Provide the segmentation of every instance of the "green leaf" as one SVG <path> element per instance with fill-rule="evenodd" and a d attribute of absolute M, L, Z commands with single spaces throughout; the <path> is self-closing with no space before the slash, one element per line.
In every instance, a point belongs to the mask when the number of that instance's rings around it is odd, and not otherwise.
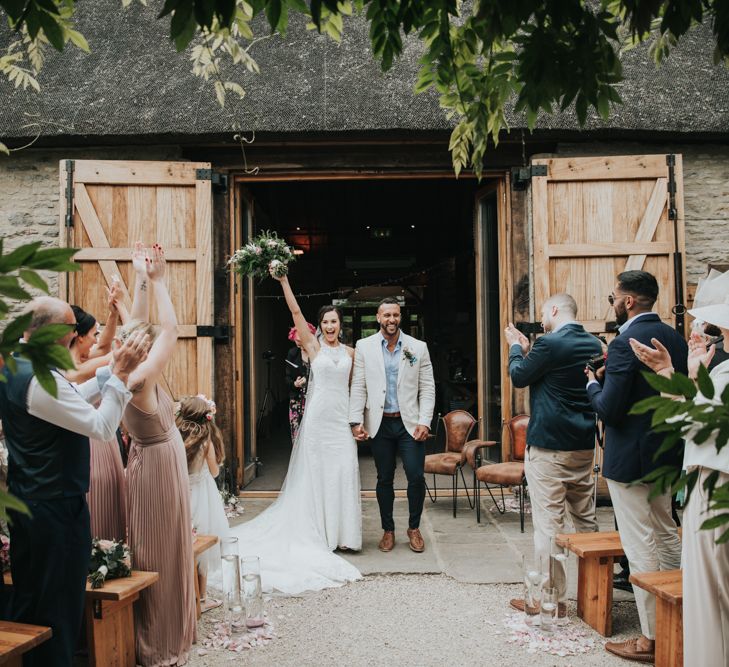
<path fill-rule="evenodd" d="M 0 294 L 12 299 L 27 300 L 31 299 L 32 297 L 28 292 L 19 285 L 18 279 L 12 276 L 0 276 Z"/>
<path fill-rule="evenodd" d="M 57 386 L 55 377 L 48 368 L 41 364 L 36 364 L 34 361 L 33 366 L 33 370 L 36 378 L 41 387 L 49 394 L 53 397 L 57 399 Z"/>
<path fill-rule="evenodd" d="M 166 0 L 161 11 L 157 17 L 158 19 L 163 17 L 169 14 L 177 9 L 185 0 Z"/>
<path fill-rule="evenodd" d="M 76 47 L 80 49 L 86 53 L 90 53 L 90 48 L 88 43 L 84 35 L 77 31 L 69 28 L 65 29 L 66 34 L 69 39 Z"/>
<path fill-rule="evenodd" d="M 45 346 L 54 343 L 74 329 L 73 325 L 63 324 L 49 324 L 45 325 L 33 332 L 28 342 L 28 345 L 35 346 Z"/>
<path fill-rule="evenodd" d="M 16 343 L 23 335 L 30 325 L 32 318 L 32 313 L 26 313 L 13 319 L 7 326 L 3 332 L 2 339 L 3 343 Z"/>
<path fill-rule="evenodd" d="M 34 271 L 26 269 L 20 269 L 19 274 L 20 278 L 34 288 L 41 290 L 48 294 L 49 293 L 49 289 L 45 281 Z"/>
<path fill-rule="evenodd" d="M 33 256 L 27 259 L 24 263 L 26 267 L 35 269 L 57 271 L 76 271 L 81 269 L 80 265 L 69 260 L 78 252 L 78 249 L 72 248 L 46 248 L 48 249 L 37 250 Z"/>
<path fill-rule="evenodd" d="M 62 51 L 65 43 L 63 29 L 59 21 L 59 19 L 45 11 L 40 11 L 38 15 L 41 26 L 45 35 L 52 46 L 58 51 Z"/>
<path fill-rule="evenodd" d="M 25 503 L 8 492 L 0 488 L 0 519 L 12 524 L 11 518 L 8 514 L 8 510 L 12 510 L 19 513 L 29 515 L 30 511 Z"/>
<path fill-rule="evenodd" d="M 673 402 L 673 399 L 661 396 L 652 396 L 636 403 L 630 410 L 629 414 L 640 415 L 656 409 L 663 405 L 667 401 Z"/>
<path fill-rule="evenodd" d="M 41 241 L 28 244 L 22 245 L 9 253 L 0 257 L 0 273 L 7 273 L 16 270 L 25 264 L 36 252 L 42 246 Z"/>
<path fill-rule="evenodd" d="M 699 367 L 697 377 L 698 388 L 702 395 L 708 399 L 713 399 L 715 394 L 715 387 L 708 371 L 702 363 Z"/>
<path fill-rule="evenodd" d="M 704 521 L 701 525 L 700 530 L 711 530 L 719 527 L 729 522 L 729 513 L 725 513 L 717 516 L 712 517 Z"/>
<path fill-rule="evenodd" d="M 282 13 L 282 5 L 281 0 L 267 0 L 265 8 L 265 12 L 273 34 L 276 30 Z"/>

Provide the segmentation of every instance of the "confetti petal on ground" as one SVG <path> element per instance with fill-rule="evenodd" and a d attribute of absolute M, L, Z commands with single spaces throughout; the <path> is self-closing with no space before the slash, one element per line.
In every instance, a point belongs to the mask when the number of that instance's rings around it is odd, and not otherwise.
<path fill-rule="evenodd" d="M 525 614 L 518 612 L 505 615 L 503 621 L 503 625 L 509 632 L 508 642 L 527 647 L 527 653 L 533 654 L 539 651 L 562 657 L 571 656 L 587 653 L 593 650 L 596 646 L 595 640 L 589 636 L 585 630 L 568 621 L 563 625 L 556 626 L 553 632 L 548 634 L 542 632 L 538 627 L 527 626 Z"/>

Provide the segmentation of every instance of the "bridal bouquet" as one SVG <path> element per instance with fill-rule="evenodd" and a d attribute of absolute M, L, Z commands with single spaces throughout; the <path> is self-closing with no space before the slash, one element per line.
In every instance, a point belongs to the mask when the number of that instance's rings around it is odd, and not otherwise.
<path fill-rule="evenodd" d="M 106 579 L 121 578 L 131 576 L 131 557 L 129 547 L 123 542 L 95 538 L 92 542 L 92 551 L 88 578 L 93 589 L 102 588 Z"/>
<path fill-rule="evenodd" d="M 256 277 L 263 279 L 269 275 L 269 270 L 273 271 L 276 277 L 284 277 L 288 271 L 288 264 L 295 260 L 295 255 L 284 239 L 279 238 L 275 232 L 266 231 L 250 241 L 243 247 L 235 251 L 228 263 L 232 270 L 244 277 Z"/>

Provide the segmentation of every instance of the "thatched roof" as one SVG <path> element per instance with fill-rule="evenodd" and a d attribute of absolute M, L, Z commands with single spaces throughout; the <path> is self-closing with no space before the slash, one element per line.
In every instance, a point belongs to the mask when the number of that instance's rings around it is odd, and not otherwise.
<path fill-rule="evenodd" d="M 241 71 L 227 72 L 228 77 L 241 83 L 248 93 L 240 103 L 231 97 L 225 109 L 218 107 L 211 85 L 191 75 L 188 54 L 177 54 L 168 40 L 168 20 L 154 20 L 159 7 L 135 4 L 123 11 L 118 0 L 97 0 L 78 4 L 78 29 L 86 35 L 93 51 L 89 56 L 71 47 L 60 55 L 48 49 L 48 59 L 40 77 L 43 94 L 14 90 L 0 78 L 0 138 L 26 137 L 36 135 L 38 121 L 42 136 L 92 137 L 157 136 L 230 136 L 232 129 L 280 134 L 364 132 L 390 130 L 421 131 L 447 130 L 451 126 L 432 91 L 418 96 L 412 93 L 421 46 L 416 39 L 408 40 L 404 54 L 390 73 L 383 74 L 371 56 L 366 22 L 356 18 L 345 22 L 345 34 L 341 45 L 306 29 L 300 19 L 293 21 L 286 39 L 276 36 L 257 42 L 250 51 L 262 68 L 260 76 Z M 701 27 L 686 37 L 662 67 L 656 70 L 643 46 L 623 55 L 626 80 L 620 90 L 626 104 L 617 108 L 607 124 L 591 114 L 586 129 L 729 135 L 729 69 L 711 64 L 712 38 L 709 28 Z M 560 132 L 580 129 L 573 113 L 541 117 L 538 128 Z M 511 114 L 512 127 L 521 127 L 524 120 Z M 11 37 L 0 31 L 0 45 Z"/>

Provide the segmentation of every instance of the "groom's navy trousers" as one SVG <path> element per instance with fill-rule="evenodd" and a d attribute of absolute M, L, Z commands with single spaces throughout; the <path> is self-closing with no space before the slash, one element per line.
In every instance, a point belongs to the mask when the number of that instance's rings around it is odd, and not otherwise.
<path fill-rule="evenodd" d="M 426 492 L 424 472 L 425 450 L 424 443 L 416 441 L 406 429 L 400 417 L 384 417 L 377 433 L 371 440 L 371 447 L 377 470 L 377 480 L 376 493 L 381 516 L 382 529 L 386 531 L 394 531 L 393 509 L 394 501 L 394 478 L 396 466 L 396 454 L 400 455 L 408 482 L 407 492 L 409 507 L 409 528 L 414 529 L 419 527 Z"/>

